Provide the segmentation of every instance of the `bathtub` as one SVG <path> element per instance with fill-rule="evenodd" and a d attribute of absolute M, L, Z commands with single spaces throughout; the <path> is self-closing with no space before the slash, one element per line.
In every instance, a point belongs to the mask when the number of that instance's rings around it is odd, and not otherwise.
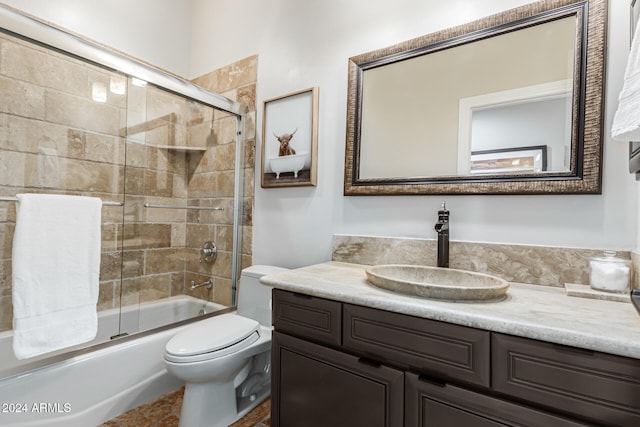
<path fill-rule="evenodd" d="M 7 377 L 0 381 L 0 425 L 20 427 L 96 426 L 126 411 L 179 387 L 184 384 L 165 370 L 163 359 L 164 348 L 169 339 L 189 323 L 182 322 L 176 326 L 170 326 L 135 336 L 119 338 L 118 343 L 112 342 L 54 357 L 52 364 L 51 354 L 41 360 L 31 359 L 26 363 L 15 359 L 11 347 L 11 331 L 0 333 L 0 367 Z M 187 296 L 177 296 L 154 302 L 123 308 L 123 330 L 129 333 L 183 320 L 198 315 L 203 308 L 208 314 L 228 307 Z M 97 339 L 108 338 L 116 332 L 120 309 L 99 312 L 99 330 Z"/>
<path fill-rule="evenodd" d="M 276 179 L 279 179 L 280 173 L 293 172 L 296 179 L 298 176 L 298 172 L 304 168 L 307 157 L 307 153 L 303 152 L 298 154 L 278 157 L 269 157 L 269 165 L 271 169 L 276 175 Z"/>

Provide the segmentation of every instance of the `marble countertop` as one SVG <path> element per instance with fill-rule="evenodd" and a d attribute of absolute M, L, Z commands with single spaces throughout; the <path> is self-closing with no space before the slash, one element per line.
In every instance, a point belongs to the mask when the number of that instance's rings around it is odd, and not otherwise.
<path fill-rule="evenodd" d="M 523 337 L 640 359 L 640 317 L 630 302 L 616 302 L 568 296 L 562 288 L 512 283 L 506 299 L 495 302 L 450 302 L 407 296 L 377 288 L 367 282 L 365 274 L 366 265 L 335 262 L 328 262 L 265 276 L 260 281 L 276 288 L 353 304 L 359 305 Z"/>

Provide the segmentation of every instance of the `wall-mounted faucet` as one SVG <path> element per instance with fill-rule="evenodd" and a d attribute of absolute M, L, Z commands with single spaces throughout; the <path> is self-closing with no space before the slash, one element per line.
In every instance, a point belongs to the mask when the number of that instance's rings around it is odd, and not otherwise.
<path fill-rule="evenodd" d="M 200 258 L 199 262 L 201 263 L 204 261 L 210 263 L 214 262 L 217 256 L 217 248 L 215 244 L 211 241 L 205 241 L 200 251 Z"/>
<path fill-rule="evenodd" d="M 212 289 L 213 285 L 213 282 L 211 278 L 205 282 L 198 284 L 197 285 L 195 281 L 191 281 L 191 283 L 190 290 L 194 290 L 201 287 L 205 287 L 208 289 Z"/>
<path fill-rule="evenodd" d="M 443 201 L 441 208 L 438 212 L 438 220 L 434 227 L 437 233 L 437 267 L 449 267 L 449 212 L 446 208 L 446 202 Z"/>

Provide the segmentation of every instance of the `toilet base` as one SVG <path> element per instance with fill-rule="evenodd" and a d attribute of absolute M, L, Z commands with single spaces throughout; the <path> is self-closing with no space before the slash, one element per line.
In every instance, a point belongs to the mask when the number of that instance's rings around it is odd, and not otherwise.
<path fill-rule="evenodd" d="M 187 383 L 183 400 L 183 404 L 180 419 L 180 427 L 227 427 L 235 421 L 236 417 L 236 397 L 233 382 L 225 384 L 197 383 Z"/>
<path fill-rule="evenodd" d="M 270 389 L 267 387 L 248 397 L 237 397 L 233 383 L 222 385 L 217 383 L 214 388 L 211 384 L 203 383 L 190 383 L 186 385 L 179 427 L 227 427 L 237 421 L 264 401 L 270 394 Z"/>

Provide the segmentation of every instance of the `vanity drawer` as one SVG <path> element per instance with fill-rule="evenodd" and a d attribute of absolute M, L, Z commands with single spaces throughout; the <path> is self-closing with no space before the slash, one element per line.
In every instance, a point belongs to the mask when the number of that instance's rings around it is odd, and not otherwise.
<path fill-rule="evenodd" d="M 518 398 L 567 412 L 602 425 L 621 426 L 640 426 L 640 360 L 622 357 L 522 338 L 494 333 L 492 339 L 492 382 L 494 390 Z"/>
<path fill-rule="evenodd" d="M 343 304 L 343 348 L 347 349 L 372 359 L 443 379 L 452 379 L 489 388 L 490 374 L 490 332 L 396 313 L 372 309 L 365 307 Z"/>
<path fill-rule="evenodd" d="M 341 343 L 341 303 L 312 296 L 274 289 L 273 294 L 273 325 L 276 330 L 309 340 L 338 347 Z"/>
<path fill-rule="evenodd" d="M 405 378 L 405 426 L 427 427 L 440 426 L 498 427 L 518 426 L 537 427 L 588 427 L 588 425 L 572 420 L 568 418 L 545 412 L 519 404 L 444 383 L 437 383 L 407 371 Z"/>

